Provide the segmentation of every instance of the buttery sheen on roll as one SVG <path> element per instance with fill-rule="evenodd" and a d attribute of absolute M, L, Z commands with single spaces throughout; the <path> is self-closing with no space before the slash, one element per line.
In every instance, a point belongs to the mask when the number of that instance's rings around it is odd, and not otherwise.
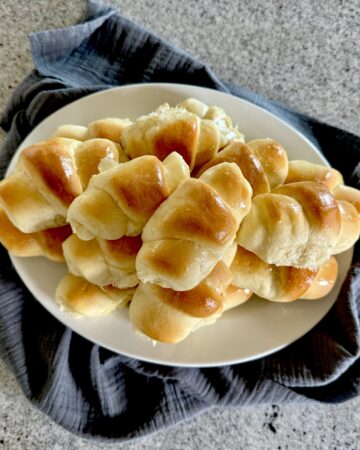
<path fill-rule="evenodd" d="M 13 256 L 22 257 L 28 257 L 43 256 L 51 260 L 60 262 L 64 261 L 62 246 L 63 241 L 69 237 L 71 233 L 71 229 L 69 225 L 53 228 L 32 233 L 24 233 L 14 226 L 7 216 L 4 210 L 0 206 L 0 242 Z"/>
<path fill-rule="evenodd" d="M 95 238 L 89 241 L 84 241 L 80 239 L 73 233 L 63 244 L 64 256 L 70 272 L 74 275 L 84 277 L 87 281 L 100 286 L 112 285 L 122 289 L 132 287 L 138 285 L 138 279 L 135 270 L 135 261 L 136 255 L 142 243 L 140 236 L 129 237 L 125 236 L 117 240 L 104 240 L 100 238 Z"/>
<path fill-rule="evenodd" d="M 89 185 L 85 192 L 74 200 L 69 209 L 67 219 L 75 233 L 83 240 L 88 240 L 98 237 L 108 240 L 118 239 L 125 235 L 130 236 L 141 234 L 143 227 L 156 209 L 171 193 L 181 182 L 189 177 L 189 169 L 182 157 L 174 151 L 162 162 L 154 156 L 149 155 L 140 157 L 122 164 L 118 164 L 91 178 Z"/>
<path fill-rule="evenodd" d="M 229 162 L 237 164 L 241 170 L 244 176 L 251 185 L 253 192 L 253 196 L 267 192 L 284 183 L 286 177 L 288 172 L 288 160 L 286 152 L 280 144 L 271 139 L 259 139 L 248 142 L 247 144 L 237 141 L 229 143 L 223 150 L 218 153 L 197 172 L 197 177 L 209 168 L 224 162 Z"/>
<path fill-rule="evenodd" d="M 201 126 L 214 128 L 217 130 L 218 140 L 218 148 L 223 148 L 232 141 L 239 141 L 244 142 L 244 135 L 238 129 L 236 125 L 234 126 L 231 118 L 224 109 L 218 106 L 210 106 L 194 98 L 188 98 L 177 105 L 179 107 L 187 109 L 186 110 L 195 114 L 201 119 Z M 217 153 L 217 149 L 210 145 L 200 145 L 201 148 L 197 150 L 196 157 L 195 166 L 199 166 L 212 158 Z M 210 141 L 206 142 L 204 140 L 204 144 L 210 143 Z"/>
<path fill-rule="evenodd" d="M 53 133 L 53 137 L 62 137 L 84 141 L 90 140 L 95 138 L 99 138 L 109 140 L 115 143 L 120 144 L 122 136 L 123 130 L 133 123 L 127 118 L 120 118 L 108 117 L 91 122 L 88 126 L 83 126 L 71 124 L 60 125 Z"/>
<path fill-rule="evenodd" d="M 180 292 L 149 283 L 140 283 L 134 294 L 129 311 L 130 319 L 136 330 L 157 341 L 168 343 L 177 343 L 183 340 L 192 332 L 202 326 L 214 323 L 222 314 L 225 308 L 223 294 L 231 283 L 232 275 L 230 270 L 223 261 L 219 261 L 209 275 L 193 289 Z"/>
<path fill-rule="evenodd" d="M 192 178 L 182 183 L 175 191 L 154 213 L 144 228 L 142 236 L 143 244 L 136 258 L 136 267 L 139 279 L 145 283 L 149 282 L 178 291 L 183 291 L 191 289 L 198 285 L 212 270 L 218 261 L 222 259 L 233 243 L 237 231 L 242 220 L 249 211 L 252 192 L 251 187 L 242 174 L 238 166 L 231 163 L 222 163 L 208 170 L 198 179 Z"/>
<path fill-rule="evenodd" d="M 171 107 L 165 103 L 149 114 L 140 117 L 130 126 L 123 130 L 121 144 L 131 159 L 147 154 L 157 156 L 161 161 L 174 150 L 181 155 L 192 170 L 194 166 L 198 166 L 208 161 L 231 139 L 243 139 L 243 135 L 232 125 L 230 117 L 221 108 L 210 107 L 193 99 L 189 99 L 176 107 Z M 202 117 L 203 108 L 207 109 Z"/>
<path fill-rule="evenodd" d="M 56 302 L 64 309 L 74 314 L 89 317 L 106 316 L 116 309 L 126 306 L 130 301 L 135 290 L 134 288 L 120 289 L 110 285 L 102 287 L 93 284 L 81 277 L 76 276 L 72 274 L 67 274 L 62 278 L 57 287 L 55 295 Z"/>
<path fill-rule="evenodd" d="M 0 182 L 0 204 L 15 227 L 24 233 L 32 233 L 65 225 L 68 208 L 75 198 L 83 192 L 86 188 L 91 176 L 98 173 L 98 166 L 103 157 L 116 162 L 127 157 L 121 153 L 120 146 L 106 139 L 91 139 L 83 143 L 77 140 L 60 137 L 53 138 L 31 145 L 23 150 L 13 173 Z"/>
<path fill-rule="evenodd" d="M 290 302 L 300 298 L 313 299 L 321 298 L 330 292 L 337 278 L 337 262 L 334 256 L 332 257 L 318 269 L 298 268 L 287 266 L 276 266 L 262 261 L 259 257 L 243 248 L 238 246 L 236 255 L 230 268 L 233 274 L 232 285 L 245 289 L 251 289 L 256 295 L 269 300 L 277 302 Z"/>
<path fill-rule="evenodd" d="M 292 183 L 277 187 L 270 193 L 259 195 L 253 199 L 250 212 L 243 221 L 237 236 L 237 241 L 239 245 L 254 253 L 265 262 L 279 266 L 291 266 L 301 268 L 316 268 L 327 261 L 334 252 L 340 238 L 341 230 L 341 215 L 337 201 L 334 197 L 322 183 L 310 181 Z"/>

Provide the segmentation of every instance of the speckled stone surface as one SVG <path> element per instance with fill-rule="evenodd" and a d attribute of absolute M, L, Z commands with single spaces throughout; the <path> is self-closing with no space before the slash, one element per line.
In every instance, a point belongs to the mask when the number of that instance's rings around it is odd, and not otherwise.
<path fill-rule="evenodd" d="M 123 13 L 210 65 L 220 77 L 240 84 L 334 125 L 340 126 L 360 134 L 359 112 L 360 108 L 360 20 L 358 0 L 297 1 L 265 0 L 240 1 L 192 0 L 161 0 L 156 2 L 148 0 L 114 0 L 109 3 L 119 6 Z M 0 449 L 48 450 L 53 449 L 93 449 L 122 448 L 130 450 L 145 449 L 266 449 L 360 449 L 360 398 L 338 405 L 301 404 L 280 406 L 272 405 L 238 409 L 218 408 L 191 421 L 152 435 L 144 439 L 123 444 L 101 444 L 81 439 L 65 431 L 32 406 L 23 395 L 14 378 L 4 364 L 0 361 Z M 32 67 L 27 37 L 29 32 L 71 25 L 81 18 L 86 6 L 85 1 L 63 0 L 0 0 L 0 110 L 4 106 L 16 85 Z M 6 136 L 1 130 L 0 141 Z"/>

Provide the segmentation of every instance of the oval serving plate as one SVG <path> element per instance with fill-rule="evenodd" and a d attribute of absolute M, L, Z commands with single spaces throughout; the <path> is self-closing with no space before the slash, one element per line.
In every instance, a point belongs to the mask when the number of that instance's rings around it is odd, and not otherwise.
<path fill-rule="evenodd" d="M 282 349 L 312 329 L 325 315 L 334 304 L 351 262 L 352 249 L 338 256 L 339 276 L 333 291 L 326 298 L 316 301 L 298 301 L 287 304 L 269 302 L 255 297 L 245 304 L 227 312 L 213 325 L 201 328 L 177 345 L 159 343 L 154 347 L 151 341 L 134 333 L 128 317 L 128 308 L 116 311 L 109 316 L 97 318 L 77 318 L 59 309 L 53 298 L 57 284 L 66 272 L 65 264 L 51 262 L 43 258 L 11 258 L 15 268 L 27 287 L 42 305 L 61 322 L 89 340 L 116 352 L 145 361 L 174 366 L 210 367 L 243 362 L 261 357 Z M 87 96 L 60 109 L 41 122 L 26 138 L 14 156 L 7 172 L 12 170 L 21 150 L 29 145 L 48 138 L 60 124 L 74 124 L 85 125 L 94 120 L 106 117 L 127 117 L 134 119 L 153 110 L 162 103 L 173 105 L 188 97 L 194 97 L 210 105 L 222 106 L 245 134 L 246 140 L 270 137 L 280 142 L 286 150 L 290 159 L 303 159 L 316 163 L 328 165 L 327 161 L 309 141 L 290 126 L 272 114 L 248 102 L 227 94 L 196 86 L 169 84 L 140 84 L 111 89 Z"/>

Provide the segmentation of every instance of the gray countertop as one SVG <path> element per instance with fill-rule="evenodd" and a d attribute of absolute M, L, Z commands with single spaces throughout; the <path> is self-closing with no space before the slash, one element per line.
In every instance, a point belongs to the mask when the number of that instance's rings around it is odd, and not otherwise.
<path fill-rule="evenodd" d="M 112 4 L 118 6 L 124 14 L 149 28 L 206 63 L 222 78 L 233 81 L 327 122 L 360 134 L 360 83 L 360 20 L 358 0 L 346 1 L 314 1 L 252 0 L 242 1 L 190 0 L 186 1 L 112 0 Z M 136 449 L 196 449 L 202 447 L 209 449 L 326 449 L 359 448 L 360 398 L 339 405 L 307 404 L 247 407 L 239 409 L 217 408 L 191 421 L 131 443 L 110 445 L 94 443 L 75 437 L 52 422 L 28 402 L 5 364 L 0 361 L 0 449 L 92 449 L 113 448 Z M 32 67 L 27 37 L 29 32 L 71 25 L 81 18 L 86 6 L 85 1 L 63 0 L 1 0 L 0 5 L 0 110 L 4 107 L 14 88 Z M 0 140 L 6 136 L 1 130 Z"/>

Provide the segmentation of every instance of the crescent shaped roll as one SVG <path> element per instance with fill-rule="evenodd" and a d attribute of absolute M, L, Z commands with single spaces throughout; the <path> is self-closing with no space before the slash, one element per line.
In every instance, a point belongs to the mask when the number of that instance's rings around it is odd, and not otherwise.
<path fill-rule="evenodd" d="M 243 176 L 239 168 L 234 164 L 224 163 L 210 169 L 198 179 L 192 178 L 183 182 L 167 200 L 161 204 L 149 220 L 144 228 L 142 235 L 143 244 L 136 258 L 136 267 L 139 279 L 145 283 L 149 282 L 178 291 L 188 290 L 193 288 L 201 282 L 213 269 L 218 261 L 223 258 L 234 242 L 236 232 L 241 222 L 249 210 L 252 191 L 250 186 Z"/>

